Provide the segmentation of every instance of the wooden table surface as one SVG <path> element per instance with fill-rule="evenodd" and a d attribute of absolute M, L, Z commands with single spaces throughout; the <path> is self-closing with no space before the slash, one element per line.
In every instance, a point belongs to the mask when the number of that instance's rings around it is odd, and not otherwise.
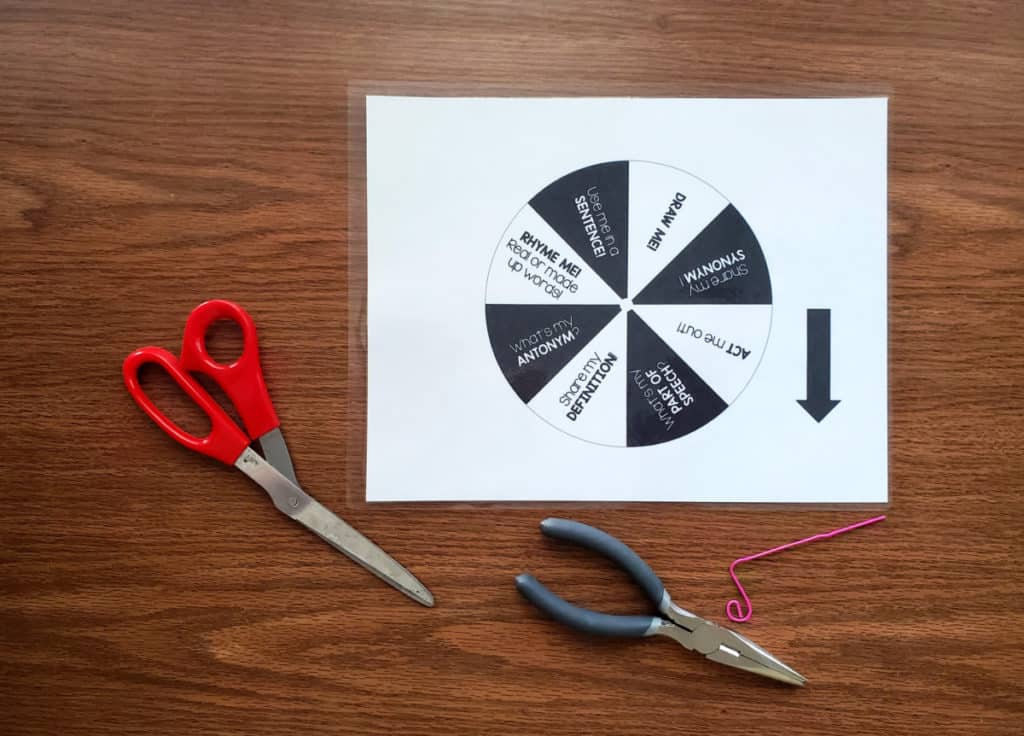
<path fill-rule="evenodd" d="M 465 2 L 442 3 L 40 2 L 0 2 L 0 393 L 3 477 L 0 522 L 0 734 L 19 734 L 763 733 L 1006 734 L 1022 732 L 1022 572 L 1024 327 L 1024 7 L 1019 3 L 761 3 Z M 665 640 L 605 641 L 574 634 L 545 619 L 517 597 L 511 578 L 526 569 L 593 606 L 629 613 L 645 603 L 622 575 L 591 555 L 543 540 L 536 526 L 550 506 L 366 506 L 357 457 L 365 437 L 361 377 L 350 370 L 348 249 L 358 217 L 350 209 L 349 88 L 359 80 L 443 83 L 457 92 L 506 85 L 534 94 L 779 95 L 888 94 L 890 101 L 891 506 L 885 523 L 821 547 L 751 564 L 744 575 L 759 611 L 744 631 L 809 676 L 809 687 L 793 690 L 703 662 Z M 172 444 L 129 400 L 119 376 L 122 357 L 142 343 L 176 347 L 187 311 L 211 296 L 235 298 L 257 316 L 268 378 L 303 484 L 422 576 L 439 599 L 433 611 L 415 606 L 280 517 L 244 477 Z M 732 557 L 861 518 L 872 510 L 620 505 L 556 509 L 633 541 L 685 605 L 720 621 L 733 591 L 725 570 Z M 161 400 L 172 400 L 166 382 L 146 376 Z"/>

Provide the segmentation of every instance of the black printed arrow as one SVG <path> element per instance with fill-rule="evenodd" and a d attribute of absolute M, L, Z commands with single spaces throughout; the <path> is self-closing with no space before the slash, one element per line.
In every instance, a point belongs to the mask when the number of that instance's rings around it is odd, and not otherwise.
<path fill-rule="evenodd" d="M 820 423 L 840 402 L 831 398 L 831 363 L 830 309 L 807 309 L 807 334 L 806 399 L 797 401 L 811 417 Z"/>

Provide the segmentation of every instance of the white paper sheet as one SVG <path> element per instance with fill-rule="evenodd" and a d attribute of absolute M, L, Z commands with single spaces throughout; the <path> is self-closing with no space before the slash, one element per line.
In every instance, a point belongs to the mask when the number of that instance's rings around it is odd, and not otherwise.
<path fill-rule="evenodd" d="M 422 98 L 370 96 L 367 105 L 368 266 L 368 342 L 367 501 L 506 500 L 793 502 L 887 502 L 886 100 Z M 840 401 L 819 423 L 797 400 L 827 406 L 829 398 Z"/>

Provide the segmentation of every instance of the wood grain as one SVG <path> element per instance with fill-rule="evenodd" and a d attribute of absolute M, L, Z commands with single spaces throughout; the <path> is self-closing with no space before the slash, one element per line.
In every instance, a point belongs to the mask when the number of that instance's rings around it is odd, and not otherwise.
<path fill-rule="evenodd" d="M 0 385 L 3 511 L 0 521 L 0 734 L 550 733 L 1012 734 L 1024 719 L 1022 609 L 1024 325 L 1024 5 L 1010 2 L 856 3 L 591 2 L 167 3 L 0 2 Z M 890 94 L 891 452 L 893 500 L 888 521 L 829 547 L 758 562 L 743 572 L 759 613 L 745 631 L 810 677 L 810 686 L 795 692 L 705 663 L 664 641 L 620 642 L 577 636 L 538 616 L 513 591 L 513 575 L 525 569 L 596 607 L 625 612 L 644 604 L 622 576 L 592 556 L 542 540 L 536 525 L 550 506 L 368 506 L 361 501 L 359 454 L 365 429 L 359 375 L 350 373 L 348 247 L 358 219 L 349 209 L 349 85 L 359 80 L 442 83 L 462 92 L 506 84 L 529 93 L 675 95 Z M 243 477 L 181 449 L 148 424 L 120 385 L 119 362 L 140 343 L 176 346 L 184 317 L 197 302 L 217 295 L 239 300 L 257 316 L 270 387 L 304 484 L 428 581 L 440 604 L 432 611 L 412 605 L 278 515 Z M 732 557 L 860 518 L 858 511 L 636 505 L 568 510 L 634 543 L 685 605 L 718 620 L 731 591 L 725 568 Z"/>

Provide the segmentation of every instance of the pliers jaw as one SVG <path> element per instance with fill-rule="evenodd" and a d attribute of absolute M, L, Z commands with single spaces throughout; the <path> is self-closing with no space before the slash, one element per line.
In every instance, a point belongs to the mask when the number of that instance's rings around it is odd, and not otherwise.
<path fill-rule="evenodd" d="M 734 632 L 724 630 L 746 642 L 737 649 L 733 649 L 730 645 L 721 643 L 716 651 L 706 655 L 707 659 L 760 675 L 790 685 L 802 687 L 806 682 L 805 678 L 797 672 L 759 647 Z"/>
<path fill-rule="evenodd" d="M 706 620 L 677 606 L 667 600 L 659 609 L 671 620 L 663 621 L 652 633 L 670 637 L 687 649 L 702 654 L 709 660 L 750 672 L 791 685 L 802 686 L 806 683 L 806 678 L 745 637 L 732 630 Z"/>

